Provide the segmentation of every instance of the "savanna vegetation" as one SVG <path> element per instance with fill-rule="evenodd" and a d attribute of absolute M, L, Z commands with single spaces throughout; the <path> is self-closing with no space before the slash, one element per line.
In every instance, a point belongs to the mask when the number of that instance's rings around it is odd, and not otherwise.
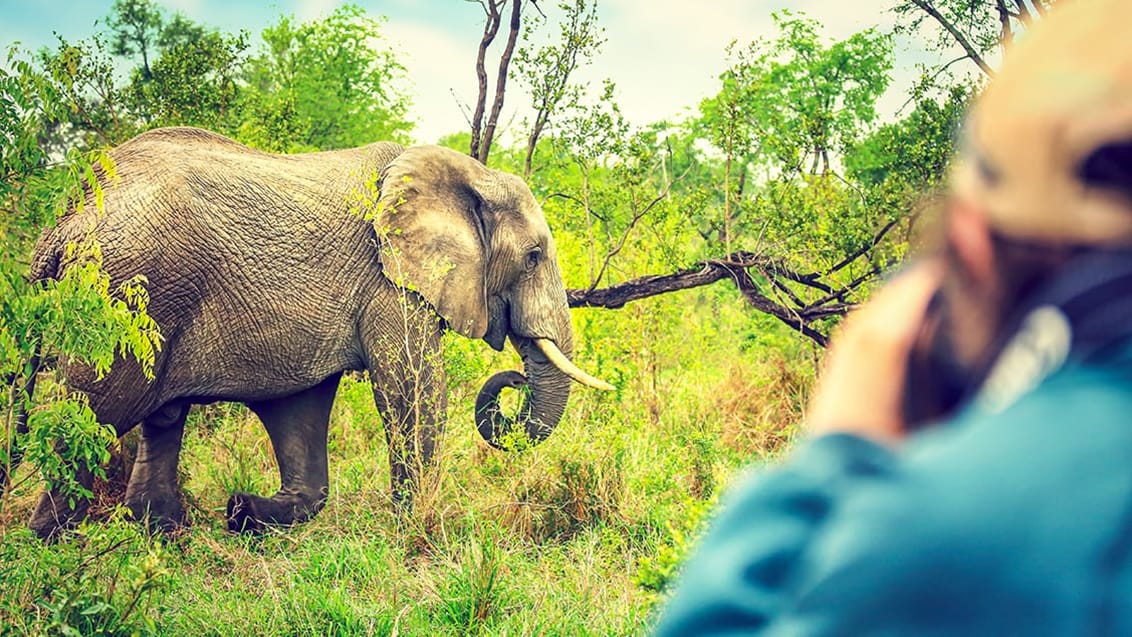
<path fill-rule="evenodd" d="M 100 269 L 101 247 L 90 241 L 73 246 L 82 263 L 57 282 L 32 286 L 25 279 L 34 238 L 87 189 L 101 189 L 93 168 L 115 175 L 103 151 L 150 127 L 199 125 L 264 150 L 290 153 L 411 139 L 411 102 L 400 54 L 382 40 L 383 19 L 348 4 L 310 23 L 282 15 L 258 34 L 224 33 L 146 0 L 118 0 L 88 38 L 34 51 L 11 47 L 0 69 L 0 605 L 0 634 L 408 634 L 641 634 L 722 491 L 746 466 L 773 461 L 798 434 L 802 410 L 831 328 L 909 251 L 925 200 L 940 184 L 965 102 L 992 69 L 998 46 L 1048 9 L 1047 0 L 892 0 L 896 32 L 867 29 L 840 41 L 825 36 L 820 16 L 776 13 L 774 30 L 727 46 L 717 92 L 682 120 L 635 125 L 618 110 L 615 77 L 597 86 L 576 80 L 578 67 L 600 64 L 605 35 L 593 0 L 547 3 L 495 0 L 462 3 L 471 33 L 466 64 L 480 79 L 467 130 L 454 131 L 440 142 L 528 179 L 555 232 L 577 334 L 576 361 L 617 385 L 614 393 L 575 390 L 559 431 L 540 446 L 509 454 L 490 449 L 471 423 L 474 391 L 491 372 L 514 364 L 513 356 L 455 336 L 445 342 L 451 412 L 435 468 L 411 514 L 397 516 L 390 507 L 384 436 L 365 377 L 343 379 L 330 428 L 331 488 L 327 508 L 308 524 L 251 537 L 227 533 L 222 506 L 231 491 L 271 492 L 278 480 L 269 441 L 254 416 L 237 403 L 202 406 L 190 415 L 180 477 L 190 525 L 169 536 L 151 535 L 118 507 L 131 454 L 52 370 L 62 356 L 105 370 L 124 356 L 148 363 L 161 343 L 160 328 L 146 314 L 145 280 L 111 281 Z M 45 480 L 95 502 L 91 520 L 55 544 L 43 545 L 23 525 Z M 891 86 L 895 37 L 926 39 L 939 52 L 895 114 L 878 113 L 878 99 Z M 520 100 L 517 84 L 531 97 L 520 135 L 498 135 L 503 104 Z M 89 467 L 98 477 L 93 493 L 68 480 L 75 467 Z"/>

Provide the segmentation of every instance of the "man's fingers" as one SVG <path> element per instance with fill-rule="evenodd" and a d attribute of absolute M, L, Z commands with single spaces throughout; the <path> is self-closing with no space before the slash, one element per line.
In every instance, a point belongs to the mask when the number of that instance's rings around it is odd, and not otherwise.
<path fill-rule="evenodd" d="M 846 431 L 878 439 L 892 440 L 901 437 L 903 430 L 901 407 L 908 356 L 919 332 L 926 309 L 942 280 L 942 267 L 937 263 L 922 263 L 901 274 L 875 293 L 868 302 L 849 316 L 831 344 L 824 370 L 812 399 L 807 419 L 812 434 Z"/>
<path fill-rule="evenodd" d="M 937 263 L 922 263 L 900 274 L 875 293 L 865 305 L 847 318 L 842 338 L 857 336 L 854 331 L 878 345 L 897 346 L 902 343 L 910 345 L 917 335 L 927 307 L 942 281 L 942 268 Z M 838 348 L 837 338 L 832 347 Z"/>

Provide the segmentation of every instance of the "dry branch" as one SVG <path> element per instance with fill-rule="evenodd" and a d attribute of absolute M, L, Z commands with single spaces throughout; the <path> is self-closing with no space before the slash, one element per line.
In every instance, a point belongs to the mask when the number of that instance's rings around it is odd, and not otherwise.
<path fill-rule="evenodd" d="M 819 280 L 819 273 L 803 274 L 791 271 L 771 257 L 747 252 L 736 252 L 726 258 L 703 261 L 691 268 L 665 275 L 648 275 L 607 287 L 595 289 L 569 289 L 567 295 L 570 307 L 595 307 L 618 309 L 631 302 L 677 291 L 706 286 L 725 279 L 731 280 L 746 300 L 758 311 L 771 315 L 823 347 L 828 343 L 828 335 L 814 325 L 820 320 L 844 315 L 854 306 L 844 301 L 847 295 L 877 274 L 875 270 L 837 289 Z M 794 306 L 783 305 L 762 293 L 752 275 L 752 270 L 765 278 L 780 291 L 787 280 L 828 293 L 816 301 L 806 303 L 792 293 L 790 297 Z"/>
<path fill-rule="evenodd" d="M 987 63 L 978 50 L 964 34 L 942 15 L 936 7 L 929 0 L 911 0 L 912 3 L 930 16 L 942 26 L 963 49 L 969 58 L 989 77 L 994 77 L 995 73 Z"/>

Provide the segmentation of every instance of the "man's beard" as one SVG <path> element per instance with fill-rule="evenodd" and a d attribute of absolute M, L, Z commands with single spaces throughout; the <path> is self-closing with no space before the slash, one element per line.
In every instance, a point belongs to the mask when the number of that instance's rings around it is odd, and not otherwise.
<path fill-rule="evenodd" d="M 920 337 L 909 358 L 905 406 L 906 421 L 911 427 L 947 416 L 977 392 L 1025 310 L 1027 299 L 1033 295 L 1073 256 L 1086 248 L 1022 241 L 991 232 L 992 259 L 988 276 L 982 276 L 961 257 L 961 252 L 949 242 L 940 247 L 939 254 L 945 268 L 945 276 L 939 292 L 929 308 Z"/>
<path fill-rule="evenodd" d="M 974 370 L 990 365 L 1011 335 L 1007 334 L 1026 307 L 1026 301 L 1051 280 L 1054 275 L 1074 256 L 1089 251 L 1088 247 L 1032 241 L 1009 237 L 992 230 L 990 236 L 993 257 L 989 277 L 981 276 L 961 258 L 960 253 L 949 240 L 941 251 L 946 273 L 941 291 L 943 311 L 942 325 L 955 350 L 956 357 L 964 367 Z"/>

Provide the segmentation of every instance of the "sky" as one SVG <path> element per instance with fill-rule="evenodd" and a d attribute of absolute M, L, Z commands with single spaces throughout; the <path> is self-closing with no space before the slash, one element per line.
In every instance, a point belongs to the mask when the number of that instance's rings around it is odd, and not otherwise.
<path fill-rule="evenodd" d="M 824 36 L 840 40 L 869 27 L 890 28 L 895 20 L 887 0 L 598 0 L 598 11 L 606 42 L 590 67 L 581 71 L 578 78 L 590 82 L 596 94 L 604 77 L 617 83 L 615 98 L 630 122 L 640 126 L 664 119 L 678 119 L 695 110 L 701 100 L 718 92 L 718 76 L 727 66 L 726 46 L 734 39 L 741 43 L 775 35 L 770 13 L 783 8 L 803 12 L 824 24 Z M 428 144 L 447 134 L 469 129 L 462 104 L 472 103 L 476 95 L 475 56 L 483 26 L 483 8 L 470 0 L 353 0 L 371 15 L 387 17 L 383 33 L 408 72 L 404 87 L 412 99 L 413 138 Z M 95 21 L 109 14 L 112 0 L 0 0 L 0 44 L 5 52 L 16 41 L 29 50 L 55 44 L 55 32 L 69 41 L 87 37 L 100 28 Z M 252 36 L 253 50 L 261 43 L 260 32 L 286 14 L 304 21 L 327 15 L 344 0 L 277 0 L 269 2 L 248 2 L 244 0 L 157 0 L 168 12 L 181 12 L 190 19 L 227 32 L 246 30 Z M 939 54 L 926 52 L 919 41 L 899 38 L 893 84 L 879 107 L 889 117 L 907 102 L 907 92 L 916 75 L 915 64 L 941 59 Z M 514 83 L 509 83 L 507 105 L 501 119 L 516 133 L 528 102 Z M 552 22 L 561 13 L 556 0 L 540 0 L 539 5 Z"/>

